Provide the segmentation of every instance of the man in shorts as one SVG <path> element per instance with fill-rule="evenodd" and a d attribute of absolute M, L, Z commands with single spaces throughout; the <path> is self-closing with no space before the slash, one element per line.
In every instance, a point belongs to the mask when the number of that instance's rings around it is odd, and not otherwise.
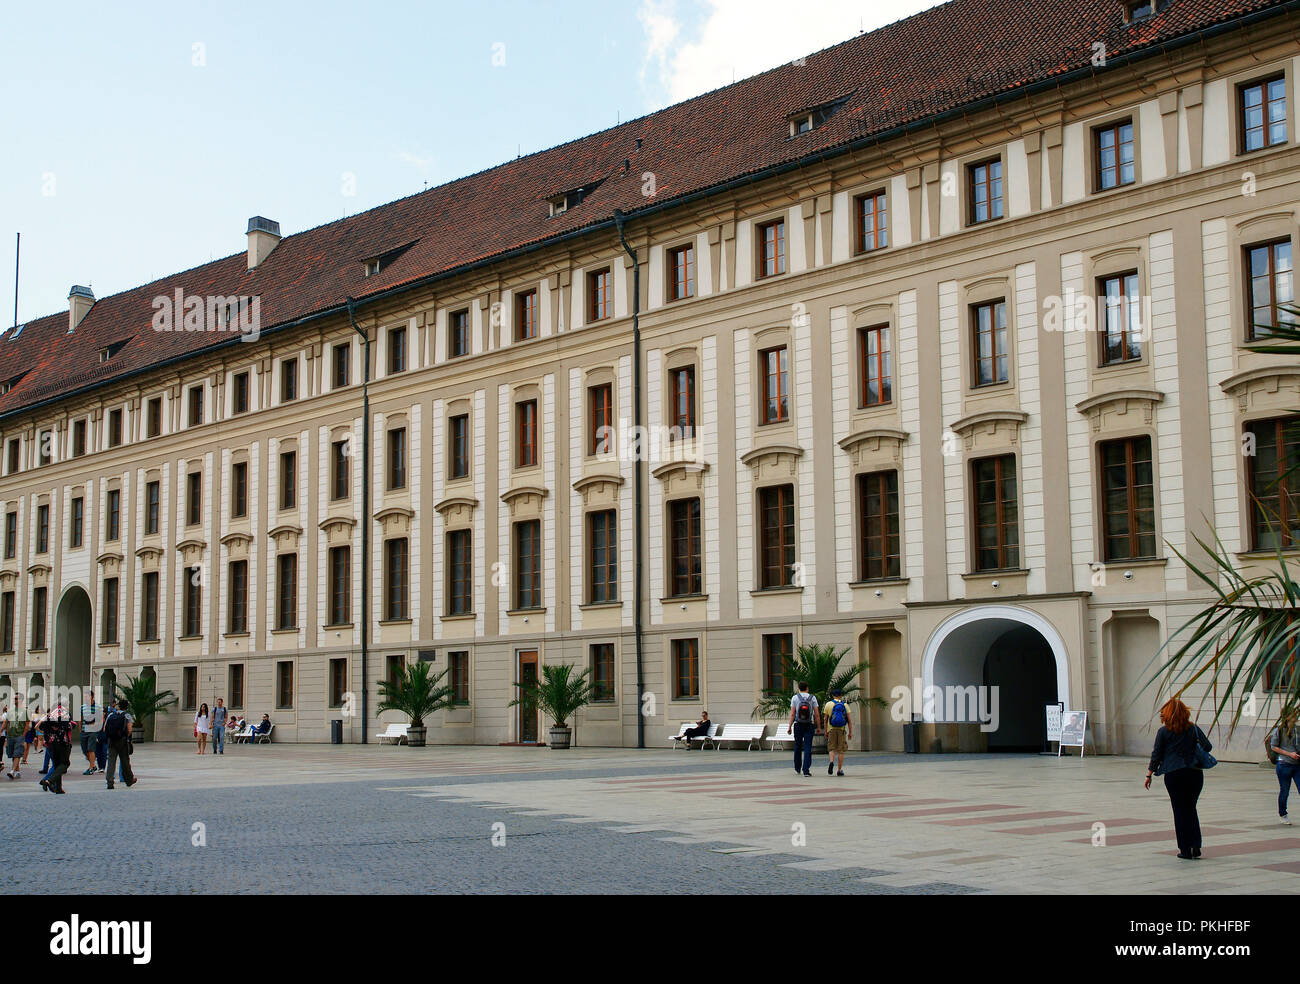
<path fill-rule="evenodd" d="M 831 695 L 831 701 L 823 717 L 826 724 L 827 747 L 830 760 L 828 767 L 828 775 L 835 774 L 838 755 L 838 775 L 843 776 L 843 760 L 852 736 L 852 722 L 848 704 L 843 699 L 843 691 L 835 688 Z"/>
<path fill-rule="evenodd" d="M 10 758 L 10 769 L 5 776 L 11 780 L 21 778 L 20 767 L 25 748 L 24 736 L 27 724 L 21 711 L 22 696 L 14 694 L 12 708 L 7 710 L 0 722 L 0 737 L 3 737 L 5 748 L 2 754 Z"/>

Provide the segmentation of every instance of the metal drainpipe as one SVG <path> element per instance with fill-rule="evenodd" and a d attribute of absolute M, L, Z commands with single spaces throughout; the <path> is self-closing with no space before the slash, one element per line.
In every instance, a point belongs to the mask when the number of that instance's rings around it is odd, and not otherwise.
<path fill-rule="evenodd" d="M 644 507 L 642 484 L 644 440 L 638 444 L 638 451 L 634 463 L 634 568 L 635 572 L 634 603 L 634 625 L 637 689 L 637 722 L 638 748 L 645 748 L 645 720 L 643 712 L 644 681 L 643 670 L 643 605 L 644 583 L 642 540 Z M 632 261 L 634 278 L 632 318 L 634 357 L 633 373 L 634 403 L 634 430 L 637 435 L 642 435 L 641 340 L 639 324 L 640 266 L 636 253 L 627 242 L 624 232 L 624 212 L 615 208 L 613 215 L 621 244 Z"/>
<path fill-rule="evenodd" d="M 355 302 L 349 295 L 346 299 L 349 320 L 352 327 L 364 340 L 363 398 L 363 467 L 362 484 L 363 488 L 361 618 L 361 654 L 362 702 L 361 743 L 365 744 L 368 740 L 368 651 L 370 624 L 370 570 L 371 562 L 370 539 L 370 485 L 371 481 L 370 414 L 368 387 L 370 381 L 371 345 L 369 334 L 357 325 L 354 314 Z"/>

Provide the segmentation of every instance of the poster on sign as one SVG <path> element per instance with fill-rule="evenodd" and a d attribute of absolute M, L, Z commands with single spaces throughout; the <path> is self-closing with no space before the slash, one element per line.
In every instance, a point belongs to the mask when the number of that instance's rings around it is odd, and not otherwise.
<path fill-rule="evenodd" d="M 1061 732 L 1058 748 L 1058 756 L 1064 747 L 1080 747 L 1082 756 L 1084 752 L 1087 726 L 1087 711 L 1064 711 L 1062 715 Z"/>
<path fill-rule="evenodd" d="M 1048 743 L 1061 741 L 1063 704 L 1045 704 L 1047 739 Z"/>

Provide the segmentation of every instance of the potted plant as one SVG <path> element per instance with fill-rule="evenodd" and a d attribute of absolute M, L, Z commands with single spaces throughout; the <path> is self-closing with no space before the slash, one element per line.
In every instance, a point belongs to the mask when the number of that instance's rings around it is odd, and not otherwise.
<path fill-rule="evenodd" d="M 871 666 L 865 660 L 841 670 L 840 664 L 850 651 L 847 646 L 838 651 L 830 644 L 799 645 L 793 658 L 787 657 L 783 660 L 781 688 L 764 691 L 752 714 L 754 720 L 777 718 L 783 720 L 788 717 L 797 682 L 807 682 L 810 694 L 814 696 L 823 715 L 830 702 L 830 693 L 837 689 L 842 691 L 841 699 L 851 707 L 860 711 L 870 705 L 887 706 L 888 702 L 880 698 L 870 698 L 865 695 L 858 681 L 861 674 Z M 824 733 L 814 736 L 814 751 L 825 751 L 826 741 Z"/>
<path fill-rule="evenodd" d="M 453 687 L 442 683 L 449 671 L 434 674 L 430 663 L 418 661 L 406 666 L 401 674 L 391 681 L 379 681 L 379 712 L 398 711 L 408 716 L 410 723 L 407 733 L 407 744 L 411 747 L 423 747 L 426 743 L 426 728 L 423 719 L 439 709 L 451 706 L 453 702 Z"/>
<path fill-rule="evenodd" d="M 515 682 L 519 695 L 509 706 L 540 707 L 554 722 L 549 732 L 549 745 L 555 749 L 567 749 L 571 747 L 571 730 L 568 725 L 569 718 L 592 701 L 592 689 L 587 677 L 589 670 L 584 669 L 576 675 L 571 664 L 543 665 L 541 678 L 526 685 Z"/>
<path fill-rule="evenodd" d="M 127 701 L 128 709 L 134 723 L 132 738 L 137 741 L 151 740 L 153 735 L 153 720 L 156 714 L 166 713 L 166 708 L 179 702 L 171 690 L 157 691 L 156 686 L 156 678 L 150 675 L 143 675 L 136 677 L 128 677 L 125 685 L 115 684 L 116 696 Z"/>

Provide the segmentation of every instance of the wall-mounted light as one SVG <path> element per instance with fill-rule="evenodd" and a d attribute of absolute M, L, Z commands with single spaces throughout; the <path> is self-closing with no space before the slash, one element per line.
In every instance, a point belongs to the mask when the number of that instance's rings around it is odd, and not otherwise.
<path fill-rule="evenodd" d="M 1000 583 L 997 579 L 991 582 L 991 588 L 997 589 L 1000 587 Z"/>

